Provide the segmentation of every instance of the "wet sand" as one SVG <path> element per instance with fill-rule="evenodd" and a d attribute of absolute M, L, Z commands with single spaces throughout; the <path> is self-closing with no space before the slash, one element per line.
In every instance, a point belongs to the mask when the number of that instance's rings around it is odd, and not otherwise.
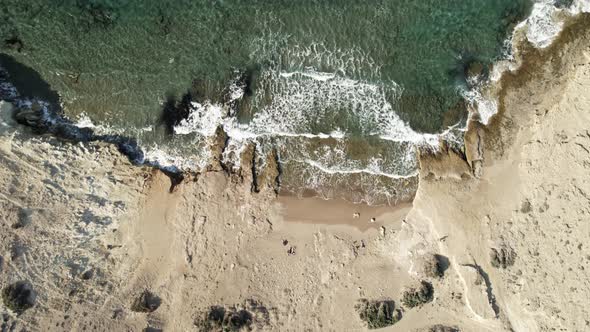
<path fill-rule="evenodd" d="M 333 225 L 346 225 L 354 227 L 361 231 L 365 231 L 372 228 L 378 228 L 385 223 L 397 222 L 402 220 L 412 207 L 412 203 L 404 203 L 394 206 L 372 206 L 365 204 L 356 204 L 341 200 L 326 200 L 315 197 L 310 197 L 300 198 L 289 195 L 282 195 L 277 199 L 281 206 L 281 214 L 286 222 Z"/>

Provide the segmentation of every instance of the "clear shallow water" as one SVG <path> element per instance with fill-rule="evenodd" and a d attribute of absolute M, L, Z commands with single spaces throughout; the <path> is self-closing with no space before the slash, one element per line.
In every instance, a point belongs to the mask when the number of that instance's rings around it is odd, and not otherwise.
<path fill-rule="evenodd" d="M 381 202 L 409 198 L 415 190 L 416 163 L 413 145 L 433 138 L 421 133 L 438 133 L 464 119 L 461 90 L 467 88 L 465 73 L 475 63 L 485 68 L 503 54 L 505 41 L 513 26 L 526 16 L 532 4 L 527 0 L 440 0 L 324 1 L 234 0 L 216 1 L 0 0 L 3 10 L 0 16 L 0 33 L 3 40 L 19 40 L 23 44 L 8 43 L 3 50 L 39 72 L 61 96 L 67 115 L 74 119 L 82 118 L 81 124 L 98 126 L 105 131 L 136 137 L 147 150 L 147 156 L 161 162 L 196 168 L 203 166 L 208 154 L 208 140 L 221 124 L 230 135 L 227 159 L 235 158 L 244 142 L 255 141 L 261 156 L 275 148 L 283 164 L 283 188 L 299 193 L 314 191 L 329 197 L 344 192 L 349 199 Z M 180 98 L 187 90 L 192 93 L 191 117 L 176 127 L 172 136 L 159 123 L 165 99 Z"/>

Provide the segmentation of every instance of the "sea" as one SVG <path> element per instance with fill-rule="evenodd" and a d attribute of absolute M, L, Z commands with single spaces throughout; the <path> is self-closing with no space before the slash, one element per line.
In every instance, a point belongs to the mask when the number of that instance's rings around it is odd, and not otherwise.
<path fill-rule="evenodd" d="M 212 159 L 211 144 L 221 127 L 227 136 L 222 161 L 231 168 L 239 167 L 241 154 L 249 144 L 255 146 L 258 169 L 263 170 L 270 155 L 279 161 L 281 193 L 309 195 L 375 204 L 394 204 L 413 199 L 418 183 L 417 148 L 437 148 L 441 138 L 460 146 L 471 100 L 481 86 L 490 81 L 494 63 L 511 57 L 511 35 L 527 20 L 541 31 L 530 29 L 532 41 L 542 47 L 559 29 L 549 18 L 556 11 L 590 7 L 585 0 L 209 0 L 0 0 L 0 64 L 9 83 L 25 98 L 37 98 L 55 106 L 68 123 L 103 137 L 128 137 L 142 154 L 134 161 L 181 171 L 204 171 Z"/>

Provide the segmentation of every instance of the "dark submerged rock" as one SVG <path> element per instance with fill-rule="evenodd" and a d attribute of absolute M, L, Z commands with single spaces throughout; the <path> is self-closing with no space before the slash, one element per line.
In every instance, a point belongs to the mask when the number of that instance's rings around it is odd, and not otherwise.
<path fill-rule="evenodd" d="M 87 29 L 90 29 L 94 27 L 108 28 L 114 25 L 118 18 L 117 8 L 109 2 L 107 3 L 102 3 L 95 0 L 77 0 L 77 6 L 82 14 L 82 23 L 86 25 Z M 118 2 L 112 2 L 116 4 Z"/>
<path fill-rule="evenodd" d="M 58 93 L 42 78 L 41 74 L 32 68 L 25 65 L 19 62 L 14 58 L 6 54 L 0 54 L 0 65 L 3 69 L 3 72 L 0 76 L 0 82 L 9 80 L 11 85 L 15 87 L 18 92 L 20 97 L 35 100 L 42 100 L 57 109 L 60 104 L 60 98 Z"/>
<path fill-rule="evenodd" d="M 556 8 L 568 8 L 572 5 L 574 0 L 554 0 L 554 3 L 553 3 Z"/>
<path fill-rule="evenodd" d="M 491 71 L 491 65 L 489 61 L 479 58 L 477 54 L 464 50 L 456 52 L 458 53 L 456 62 L 452 68 L 448 72 L 449 77 L 455 81 L 457 85 L 461 86 L 467 89 L 473 89 L 488 81 Z"/>
<path fill-rule="evenodd" d="M 65 115 L 61 108 L 59 95 L 42 78 L 40 74 L 31 68 L 19 63 L 14 58 L 0 53 L 0 99 L 11 101 L 15 107 L 13 116 L 17 123 L 30 128 L 33 133 L 41 135 L 50 134 L 58 138 L 75 142 L 102 141 L 116 145 L 119 151 L 128 157 L 133 164 L 140 164 L 144 162 L 144 153 L 135 139 L 118 135 L 96 135 L 91 128 L 79 128 L 69 119 Z M 12 86 L 15 91 L 9 91 L 4 86 Z"/>
<path fill-rule="evenodd" d="M 157 19 L 156 23 L 161 33 L 166 36 L 170 34 L 172 31 L 173 24 L 174 22 L 172 17 L 166 14 L 160 10 Z"/>
<path fill-rule="evenodd" d="M 485 68 L 484 64 L 479 61 L 471 61 L 467 66 L 466 71 L 465 73 L 467 77 L 477 77 L 483 75 L 485 72 Z"/>
<path fill-rule="evenodd" d="M 4 44 L 5 48 L 18 52 L 22 51 L 24 47 L 24 42 L 21 40 L 19 36 L 15 35 L 5 40 L 4 39 Z"/>
<path fill-rule="evenodd" d="M 175 96 L 171 95 L 168 96 L 163 106 L 160 118 L 159 123 L 164 126 L 168 135 L 174 135 L 174 127 L 180 124 L 182 120 L 187 119 L 190 113 L 191 109 L 191 103 L 193 99 L 191 93 L 187 92 L 182 96 L 180 100 L 177 100 Z"/>

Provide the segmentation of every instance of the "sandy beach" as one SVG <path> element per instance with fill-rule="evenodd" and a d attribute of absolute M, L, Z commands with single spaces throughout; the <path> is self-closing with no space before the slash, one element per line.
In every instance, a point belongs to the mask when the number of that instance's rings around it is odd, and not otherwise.
<path fill-rule="evenodd" d="M 590 329 L 590 223 L 590 14 L 581 14 L 567 24 L 559 38 L 549 48 L 537 49 L 523 45 L 516 57 L 522 66 L 498 80 L 499 112 L 487 126 L 472 121 L 465 135 L 465 152 L 442 148 L 438 154 L 421 154 L 419 189 L 413 202 L 392 207 L 352 204 L 344 201 L 276 195 L 272 179 L 258 180 L 260 192 L 252 191 L 252 165 L 245 164 L 231 174 L 216 166 L 203 173 L 186 174 L 182 182 L 174 187 L 166 174 L 150 167 L 133 165 L 115 146 L 101 142 L 69 143 L 47 135 L 39 136 L 11 122 L 11 105 L 1 102 L 0 147 L 0 318 L 1 331 L 365 331 L 377 320 L 391 322 L 382 331 L 586 331 Z M 363 303 L 383 303 L 379 318 L 363 316 Z"/>
<path fill-rule="evenodd" d="M 279 196 L 277 200 L 280 206 L 280 213 L 283 219 L 287 222 L 330 225 L 348 225 L 363 231 L 370 229 L 378 229 L 383 225 L 391 221 L 398 221 L 403 219 L 411 209 L 411 204 L 407 203 L 393 206 L 374 206 L 363 204 L 355 204 L 342 200 L 325 200 L 321 198 L 307 197 L 309 198 L 299 198 L 292 196 Z"/>

